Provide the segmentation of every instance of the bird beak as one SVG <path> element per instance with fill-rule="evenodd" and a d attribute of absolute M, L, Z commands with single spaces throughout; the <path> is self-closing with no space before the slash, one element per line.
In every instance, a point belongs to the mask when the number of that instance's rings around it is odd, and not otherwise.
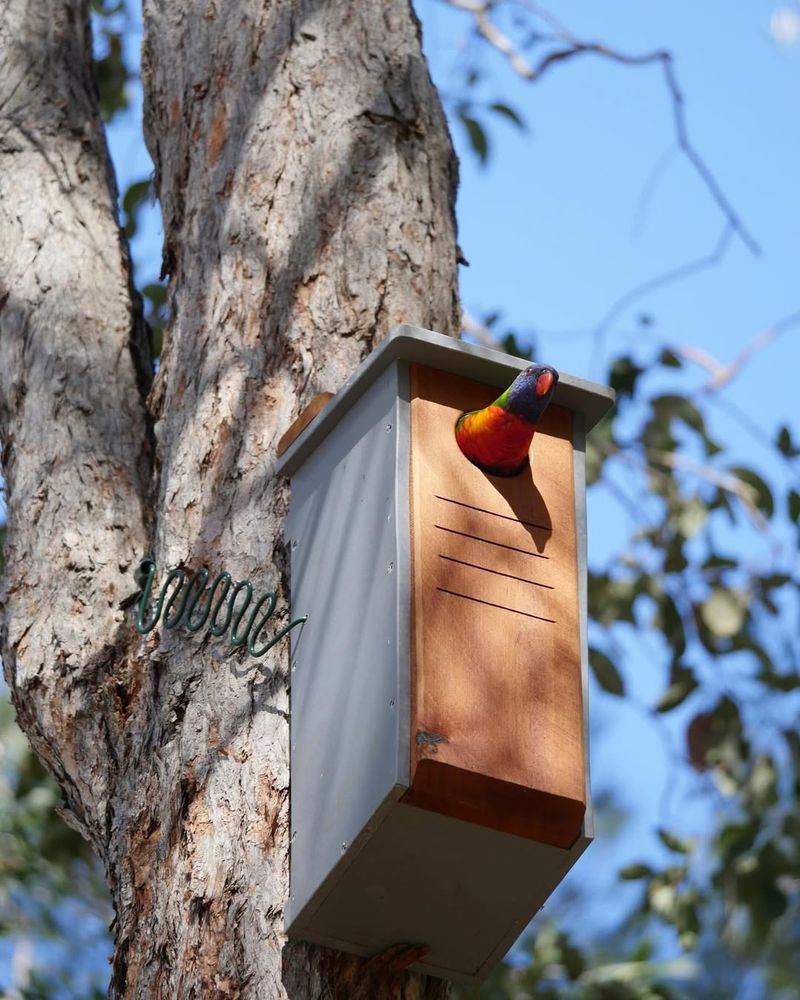
<path fill-rule="evenodd" d="M 549 392 L 553 384 L 553 373 L 546 371 L 538 376 L 535 392 L 537 396 L 544 396 Z"/>

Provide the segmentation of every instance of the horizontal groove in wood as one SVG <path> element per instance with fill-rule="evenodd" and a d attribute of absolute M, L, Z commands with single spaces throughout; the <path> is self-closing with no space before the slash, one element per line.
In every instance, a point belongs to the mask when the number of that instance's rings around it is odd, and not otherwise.
<path fill-rule="evenodd" d="M 514 608 L 508 607 L 504 605 L 494 603 L 481 598 L 455 592 L 438 586 L 437 590 L 448 595 L 461 598 L 492 607 L 507 611 L 550 624 L 556 624 L 555 620 L 547 618 Z"/>
<path fill-rule="evenodd" d="M 440 499 L 447 494 L 433 494 L 427 500 L 426 506 L 435 524 L 448 529 L 534 555 L 547 557 L 553 544 L 554 528 L 543 526 L 544 520 L 536 522 L 513 516 L 513 511 L 503 514 L 494 512 L 487 503 L 486 508 L 471 502 L 471 498 L 449 501 Z"/>
<path fill-rule="evenodd" d="M 474 511 L 522 525 L 548 532 L 552 532 L 552 526 L 540 524 L 482 508 L 451 498 L 435 494 L 436 499 Z"/>
<path fill-rule="evenodd" d="M 551 559 L 533 557 L 525 553 L 486 544 L 480 541 L 448 532 L 430 528 L 430 543 L 433 547 L 430 559 L 431 565 L 430 571 L 438 581 L 442 567 L 434 570 L 435 563 L 441 563 L 440 557 L 448 557 L 502 572 L 514 577 L 539 581 L 546 586 L 557 586 L 559 582 L 556 563 Z"/>
<path fill-rule="evenodd" d="M 437 529 L 482 543 L 509 550 L 540 559 L 546 560 L 548 556 L 490 539 L 452 528 L 439 524 L 434 524 Z"/>
<path fill-rule="evenodd" d="M 522 577 L 483 565 L 471 562 L 451 556 L 439 553 L 439 558 L 481 571 L 490 573 L 512 579 L 522 583 L 551 590 L 553 589 L 552 585 Z"/>
<path fill-rule="evenodd" d="M 504 566 L 500 563 L 501 573 L 482 572 L 471 565 L 439 558 L 434 564 L 435 574 L 430 580 L 438 589 L 478 601 L 484 604 L 518 612 L 537 619 L 550 622 L 558 619 L 558 614 L 555 610 L 559 594 L 551 587 L 536 587 L 503 572 Z M 480 613 L 477 608 L 475 612 L 480 621 Z"/>

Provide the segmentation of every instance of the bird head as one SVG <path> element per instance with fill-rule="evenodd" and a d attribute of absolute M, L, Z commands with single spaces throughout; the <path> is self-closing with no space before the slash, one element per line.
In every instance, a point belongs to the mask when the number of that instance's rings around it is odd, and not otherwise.
<path fill-rule="evenodd" d="M 505 394 L 506 398 L 505 402 L 508 410 L 531 423 L 537 423 L 550 401 L 559 377 L 558 372 L 550 366 L 539 364 L 534 364 L 525 369 L 514 381 Z"/>

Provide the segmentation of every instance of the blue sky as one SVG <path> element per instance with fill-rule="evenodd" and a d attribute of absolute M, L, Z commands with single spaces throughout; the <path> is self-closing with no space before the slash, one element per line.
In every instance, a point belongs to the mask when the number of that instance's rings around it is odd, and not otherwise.
<path fill-rule="evenodd" d="M 534 85 L 512 74 L 501 56 L 485 48 L 481 60 L 492 78 L 483 90 L 488 100 L 501 96 L 520 110 L 531 127 L 525 135 L 500 122 L 494 130 L 494 152 L 488 169 L 481 169 L 464 146 L 461 126 L 452 127 L 462 164 L 459 215 L 462 247 L 472 266 L 461 275 L 464 304 L 474 313 L 500 306 L 514 325 L 538 330 L 541 349 L 553 363 L 587 376 L 592 338 L 558 335 L 593 328 L 618 296 L 654 275 L 708 253 L 719 238 L 723 218 L 690 165 L 678 153 L 671 158 L 637 226 L 637 207 L 648 177 L 674 141 L 671 104 L 658 67 L 631 68 L 588 55 L 562 64 Z M 634 311 L 652 311 L 657 321 L 656 336 L 672 342 L 698 344 L 725 360 L 762 328 L 798 309 L 796 238 L 800 222 L 800 100 L 800 49 L 779 48 L 768 32 L 773 2 L 578 3 L 567 0 L 557 5 L 557 13 L 577 35 L 635 55 L 667 47 L 674 55 L 692 139 L 763 251 L 757 259 L 735 240 L 721 265 L 640 302 Z M 470 18 L 434 0 L 422 2 L 426 47 L 437 79 L 445 83 L 468 43 Z M 787 394 L 779 391 L 762 401 L 766 420 L 784 418 Z M 769 353 L 752 370 L 774 377 L 776 352 Z M 783 361 L 797 357 L 796 330 L 780 348 Z"/>

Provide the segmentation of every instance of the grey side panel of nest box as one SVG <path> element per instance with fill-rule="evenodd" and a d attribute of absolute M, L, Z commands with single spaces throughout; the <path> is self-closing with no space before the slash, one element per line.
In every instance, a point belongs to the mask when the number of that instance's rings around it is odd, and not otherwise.
<path fill-rule="evenodd" d="M 324 448 L 311 453 L 293 478 L 292 508 L 286 527 L 291 549 L 292 613 L 309 615 L 306 625 L 292 632 L 291 721 L 292 765 L 291 802 L 292 842 L 291 897 L 286 911 L 289 928 L 373 817 L 408 784 L 408 724 L 408 691 L 399 686 L 399 676 L 408 677 L 408 428 L 401 418 L 402 372 L 396 364 L 385 370 L 331 430 Z"/>
<path fill-rule="evenodd" d="M 323 439 L 383 371 L 397 361 L 416 363 L 503 388 L 507 387 L 516 375 L 529 364 L 525 360 L 419 328 L 404 325 L 395 328 L 361 364 L 316 418 L 298 437 L 276 464 L 277 474 L 292 476 Z M 615 395 L 608 387 L 583 380 L 563 373 L 554 393 L 553 402 L 583 415 L 587 433 L 613 406 Z"/>

